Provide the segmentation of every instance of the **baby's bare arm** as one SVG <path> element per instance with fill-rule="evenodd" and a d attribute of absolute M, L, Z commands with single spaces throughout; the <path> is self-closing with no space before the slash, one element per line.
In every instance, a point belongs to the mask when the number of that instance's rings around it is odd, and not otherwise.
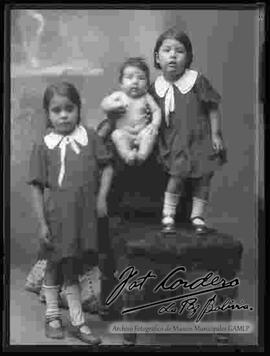
<path fill-rule="evenodd" d="M 113 112 L 117 112 L 122 113 L 126 111 L 127 104 L 123 93 L 121 91 L 117 91 L 107 96 L 102 100 L 101 105 L 102 110 L 106 113 Z"/>

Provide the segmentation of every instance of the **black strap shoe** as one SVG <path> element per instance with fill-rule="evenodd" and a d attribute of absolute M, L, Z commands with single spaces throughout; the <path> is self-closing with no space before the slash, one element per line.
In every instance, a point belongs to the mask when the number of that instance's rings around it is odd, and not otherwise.
<path fill-rule="evenodd" d="M 51 319 L 46 319 L 45 324 L 45 334 L 47 338 L 58 339 L 62 339 L 65 337 L 61 319 L 59 318 L 55 318 Z M 49 324 L 52 322 L 57 320 L 59 323 L 59 327 L 54 327 Z"/>
<path fill-rule="evenodd" d="M 166 235 L 166 234 L 171 235 L 176 234 L 176 232 L 175 225 L 173 224 L 169 224 L 171 225 L 164 225 L 162 228 L 162 233 Z"/>
<path fill-rule="evenodd" d="M 196 234 L 200 235 L 208 233 L 211 230 L 206 226 L 205 221 L 202 217 L 198 216 L 191 218 L 191 220 L 192 226 Z M 198 219 L 202 222 L 199 224 L 194 222 L 195 219 Z"/>
<path fill-rule="evenodd" d="M 88 344 L 93 345 L 99 345 L 102 341 L 99 337 L 95 337 L 92 333 L 86 333 L 81 330 L 81 328 L 85 325 L 85 326 L 89 327 L 85 324 L 79 326 L 77 326 L 71 325 L 71 334 L 75 337 Z"/>

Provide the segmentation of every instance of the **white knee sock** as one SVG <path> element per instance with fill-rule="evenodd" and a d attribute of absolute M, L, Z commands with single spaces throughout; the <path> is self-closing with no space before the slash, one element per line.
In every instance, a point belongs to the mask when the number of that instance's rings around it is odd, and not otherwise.
<path fill-rule="evenodd" d="M 168 192 L 165 192 L 164 199 L 163 212 L 163 216 L 169 216 L 174 218 L 175 214 L 176 214 L 176 210 L 179 200 L 180 195 Z"/>
<path fill-rule="evenodd" d="M 69 309 L 71 324 L 75 326 L 79 326 L 85 323 L 85 320 L 84 315 L 82 309 L 81 301 L 81 297 L 79 285 L 73 284 L 75 285 L 67 286 L 65 288 L 65 292 L 68 305 Z"/>
<path fill-rule="evenodd" d="M 195 218 L 196 217 L 200 217 L 204 219 L 205 217 L 205 213 L 206 207 L 208 202 L 204 200 L 194 197 L 193 198 L 193 202 L 191 215 L 191 219 Z M 194 219 L 193 222 L 194 224 L 199 223 L 197 224 L 202 224 L 202 221 L 199 219 Z"/>
<path fill-rule="evenodd" d="M 46 302 L 46 311 L 45 316 L 46 314 L 46 319 L 51 320 L 53 320 L 60 317 L 61 315 L 60 309 L 58 304 L 59 286 L 47 286 L 43 284 L 43 288 Z"/>

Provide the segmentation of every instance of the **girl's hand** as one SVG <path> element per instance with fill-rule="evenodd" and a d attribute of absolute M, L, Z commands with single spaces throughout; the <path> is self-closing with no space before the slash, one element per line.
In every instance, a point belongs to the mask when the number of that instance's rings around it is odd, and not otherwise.
<path fill-rule="evenodd" d="M 220 135 L 216 134 L 217 135 L 212 135 L 212 144 L 213 148 L 216 152 L 220 152 L 220 151 L 224 150 L 224 146 L 223 141 Z"/>
<path fill-rule="evenodd" d="M 100 218 L 104 217 L 108 215 L 107 208 L 107 203 L 105 198 L 101 196 L 98 196 L 97 201 L 97 214 L 99 218 Z"/>
<path fill-rule="evenodd" d="M 51 247 L 52 245 L 51 238 L 51 234 L 49 228 L 47 224 L 42 224 L 40 225 L 39 236 L 41 243 L 45 244 L 47 247 Z"/>

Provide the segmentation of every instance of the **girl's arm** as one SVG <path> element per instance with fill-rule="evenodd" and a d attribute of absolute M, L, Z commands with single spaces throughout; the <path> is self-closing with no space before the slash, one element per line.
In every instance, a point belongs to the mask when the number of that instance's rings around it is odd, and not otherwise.
<path fill-rule="evenodd" d="M 211 126 L 211 135 L 213 147 L 215 150 L 220 151 L 224 149 L 223 138 L 222 140 L 221 121 L 221 117 L 220 113 L 218 109 L 211 109 L 209 113 L 210 120 Z"/>
<path fill-rule="evenodd" d="M 108 165 L 104 167 L 104 168 L 101 175 L 100 184 L 99 190 L 97 198 L 97 209 L 98 217 L 102 217 L 108 214 L 107 207 L 107 202 L 106 202 L 109 191 L 111 186 L 113 175 L 113 169 L 112 165 Z"/>
<path fill-rule="evenodd" d="M 37 216 L 38 221 L 39 225 L 39 236 L 42 241 L 47 244 L 50 244 L 50 233 L 48 225 L 46 219 L 45 215 L 44 200 L 44 190 L 40 185 L 36 184 L 32 184 L 31 187 L 31 192 L 34 210 Z"/>
<path fill-rule="evenodd" d="M 46 225 L 45 213 L 44 204 L 44 190 L 40 185 L 36 184 L 35 185 L 31 185 L 31 188 L 32 198 L 34 210 L 37 216 L 40 227 L 42 225 Z"/>
<path fill-rule="evenodd" d="M 159 126 L 160 128 L 162 118 L 161 114 L 161 110 L 153 98 L 150 94 L 147 94 L 147 101 L 150 107 L 152 114 L 152 119 L 151 124 L 155 131 L 158 132 Z"/>

